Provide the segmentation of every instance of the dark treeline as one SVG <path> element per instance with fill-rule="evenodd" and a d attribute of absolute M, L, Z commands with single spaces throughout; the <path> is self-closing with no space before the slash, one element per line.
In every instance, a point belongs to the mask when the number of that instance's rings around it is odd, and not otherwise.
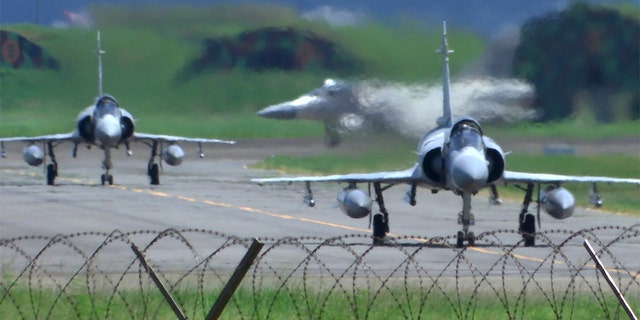
<path fill-rule="evenodd" d="M 524 78 L 536 87 L 537 96 L 535 105 L 540 108 L 541 120 L 546 121 L 563 119 L 581 112 L 580 108 L 588 108 L 598 121 L 607 122 L 622 119 L 638 119 L 640 115 L 640 25 L 637 19 L 625 17 L 617 10 L 577 3 L 565 10 L 529 20 L 522 26 L 520 43 L 516 50 L 513 63 L 515 76 Z"/>

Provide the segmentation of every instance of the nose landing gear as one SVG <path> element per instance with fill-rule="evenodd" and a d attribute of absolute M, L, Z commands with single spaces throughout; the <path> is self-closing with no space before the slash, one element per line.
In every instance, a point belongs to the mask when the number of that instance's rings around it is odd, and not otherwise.
<path fill-rule="evenodd" d="M 456 245 L 459 249 L 464 246 L 464 242 L 467 241 L 468 246 L 475 246 L 475 236 L 473 232 L 469 231 L 469 227 L 475 224 L 475 220 L 473 215 L 471 212 L 471 205 L 472 193 L 468 192 L 462 192 L 463 205 L 463 209 L 458 218 L 458 223 L 462 225 L 463 229 L 457 233 L 457 238 Z"/>
<path fill-rule="evenodd" d="M 105 173 L 101 176 L 101 184 L 106 186 L 107 182 L 109 185 L 113 185 L 113 177 L 109 172 L 112 168 L 113 167 L 111 159 L 111 150 L 109 147 L 105 147 L 104 152 L 103 169 L 105 169 Z"/>

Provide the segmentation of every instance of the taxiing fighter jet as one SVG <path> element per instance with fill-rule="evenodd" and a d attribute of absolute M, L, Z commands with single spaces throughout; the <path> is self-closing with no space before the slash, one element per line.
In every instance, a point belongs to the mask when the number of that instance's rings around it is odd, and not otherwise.
<path fill-rule="evenodd" d="M 442 45 L 439 51 L 443 58 L 443 116 L 437 120 L 437 127 L 427 132 L 418 145 L 418 161 L 413 167 L 402 171 L 346 174 L 342 175 L 270 178 L 251 180 L 259 184 L 282 182 L 305 182 L 306 192 L 305 201 L 310 207 L 315 205 L 310 186 L 312 182 L 344 182 L 348 186 L 339 192 L 337 198 L 340 209 L 352 218 L 362 218 L 371 214 L 372 206 L 371 197 L 364 191 L 356 187 L 358 183 L 374 184 L 375 199 L 381 212 L 373 216 L 373 244 L 383 243 L 385 235 L 389 232 L 389 215 L 384 205 L 383 191 L 395 185 L 406 184 L 410 186 L 407 197 L 411 206 L 416 204 L 416 187 L 424 187 L 436 193 L 440 190 L 449 190 L 462 197 L 462 209 L 457 218 L 462 227 L 457 236 L 457 245 L 461 248 L 466 240 L 468 245 L 474 245 L 475 236 L 470 229 L 475 220 L 471 210 L 472 196 L 482 189 L 499 184 L 522 184 L 527 186 L 522 208 L 518 218 L 520 231 L 526 246 L 535 245 L 536 217 L 527 210 L 533 199 L 534 187 L 538 186 L 538 206 L 557 219 L 564 219 L 572 215 L 575 207 L 574 196 L 560 184 L 564 182 L 584 182 L 593 184 L 592 192 L 597 192 L 594 184 L 598 182 L 615 183 L 631 183 L 640 185 L 640 179 L 632 179 L 586 176 L 571 176 L 507 171 L 504 152 L 495 141 L 484 135 L 479 122 L 470 117 L 463 117 L 453 121 L 451 112 L 449 88 L 449 54 L 453 52 L 449 50 L 446 34 L 446 24 L 443 23 Z M 548 185 L 540 191 L 540 184 Z"/>
<path fill-rule="evenodd" d="M 361 127 L 364 121 L 364 115 L 356 98 L 352 89 L 353 84 L 333 79 L 326 79 L 321 87 L 316 88 L 294 100 L 269 106 L 257 112 L 257 115 L 267 118 L 287 120 L 295 119 L 318 120 L 324 123 L 326 135 L 325 140 L 326 145 L 330 147 L 336 146 L 340 142 L 341 136 Z"/>
<path fill-rule="evenodd" d="M 97 36 L 98 76 L 98 85 L 99 95 L 94 104 L 88 107 L 79 114 L 76 121 L 76 129 L 70 133 L 30 137 L 16 137 L 0 138 L 2 146 L 1 156 L 5 156 L 4 143 L 17 141 L 29 143 L 22 151 L 24 160 L 31 166 L 38 166 L 45 162 L 47 155 L 50 163 L 46 165 L 46 180 L 48 185 L 53 185 L 58 172 L 58 165 L 53 148 L 64 141 L 74 142 L 73 157 L 77 156 L 78 145 L 97 146 L 104 152 L 103 167 L 105 172 L 101 177 L 101 184 L 113 184 L 113 177 L 110 172 L 113 167 L 111 159 L 111 150 L 124 146 L 128 155 L 132 154 L 130 147 L 130 142 L 141 142 L 151 147 L 151 153 L 147 168 L 147 172 L 152 185 L 159 184 L 159 167 L 158 158 L 173 166 L 181 164 L 184 158 L 184 151 L 175 143 L 180 142 L 193 142 L 198 143 L 201 157 L 203 158 L 202 143 L 215 143 L 232 144 L 236 142 L 213 139 L 191 138 L 176 136 L 148 134 L 135 132 L 134 117 L 128 112 L 119 106 L 115 98 L 107 94 L 103 94 L 102 87 L 102 50 L 100 44 L 100 32 Z"/>
<path fill-rule="evenodd" d="M 421 137 L 424 132 L 424 124 L 435 120 L 438 115 L 428 112 L 414 113 L 420 112 L 425 104 L 432 104 L 441 91 L 437 86 L 429 86 L 409 85 L 376 80 L 344 81 L 332 79 L 326 79 L 321 87 L 316 88 L 293 100 L 271 105 L 257 112 L 260 117 L 282 120 L 311 120 L 323 122 L 325 129 L 325 142 L 328 147 L 334 147 L 348 134 L 359 132 L 371 132 L 390 131 L 408 137 Z M 482 121 L 510 121 L 535 117 L 535 112 L 528 107 L 534 95 L 533 87 L 525 82 L 515 79 L 474 79 L 470 78 L 451 84 L 451 90 L 457 92 L 457 104 L 452 107 L 461 115 L 465 114 Z"/>

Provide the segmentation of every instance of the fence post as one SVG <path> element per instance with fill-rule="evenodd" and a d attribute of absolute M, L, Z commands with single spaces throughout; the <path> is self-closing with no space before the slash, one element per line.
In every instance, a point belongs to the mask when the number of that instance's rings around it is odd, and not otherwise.
<path fill-rule="evenodd" d="M 207 315 L 205 319 L 210 320 L 218 319 L 225 307 L 249 269 L 251 265 L 261 250 L 264 244 L 254 238 L 253 242 L 231 277 L 223 289 L 215 303 Z"/>
<path fill-rule="evenodd" d="M 178 319 L 183 320 L 187 319 L 187 318 L 182 311 L 179 306 L 171 296 L 165 286 L 152 268 L 147 262 L 144 256 L 134 243 L 133 245 L 132 243 L 131 248 L 134 252 L 158 288 L 161 292 L 165 299 L 169 304 L 171 308 L 176 315 Z"/>
<path fill-rule="evenodd" d="M 608 272 L 605 268 L 588 241 L 585 239 L 583 244 L 589 254 L 596 264 L 597 269 L 602 273 L 615 295 L 631 320 L 636 320 L 638 319 L 632 310 L 616 285 Z"/>

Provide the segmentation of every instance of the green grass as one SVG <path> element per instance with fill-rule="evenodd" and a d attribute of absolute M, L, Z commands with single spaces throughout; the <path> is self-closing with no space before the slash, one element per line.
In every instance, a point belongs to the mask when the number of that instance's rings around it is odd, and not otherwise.
<path fill-rule="evenodd" d="M 363 62 L 365 71 L 345 76 L 349 80 L 374 78 L 409 83 L 440 78 L 440 61 L 433 51 L 439 47 L 440 38 L 438 30 L 422 25 L 405 24 L 391 27 L 371 22 L 355 27 L 332 28 L 323 23 L 301 20 L 289 9 L 272 6 L 223 6 L 198 10 L 179 6 L 172 9 L 151 7 L 128 13 L 127 6 L 102 6 L 97 12 L 96 20 L 102 34 L 102 47 L 106 52 L 103 59 L 104 91 L 116 97 L 121 105 L 139 119 L 152 119 L 157 123 L 140 123 L 155 128 L 169 126 L 174 134 L 186 135 L 196 130 L 199 136 L 218 136 L 221 132 L 229 135 L 223 138 L 250 137 L 281 137 L 291 122 L 258 125 L 269 129 L 252 131 L 256 121 L 242 122 L 255 116 L 255 112 L 265 106 L 294 98 L 320 85 L 325 78 L 336 77 L 336 73 L 320 70 L 254 72 L 240 69 L 198 74 L 184 79 L 179 77 L 187 65 L 200 54 L 202 40 L 207 37 L 226 35 L 233 36 L 243 31 L 270 26 L 290 26 L 314 32 L 333 41 Z M 3 65 L 0 71 L 0 136 L 43 134 L 71 131 L 77 114 L 97 97 L 97 58 L 92 53 L 96 45 L 96 29 L 55 29 L 31 25 L 3 25 L 2 29 L 19 33 L 36 43 L 59 61 L 60 71 L 13 69 Z M 466 32 L 453 30 L 450 34 L 452 45 L 458 49 L 452 70 L 459 70 L 479 55 L 484 45 L 481 39 Z M 216 130 L 214 126 L 201 125 L 201 118 L 213 119 L 216 115 L 234 124 L 242 133 Z M 318 125 L 310 122 L 292 124 L 287 137 L 303 137 L 318 131 Z M 182 127 L 167 121 L 175 116 L 184 119 Z M 213 19 L 204 12 L 214 13 L 221 19 Z M 245 10 L 262 14 L 246 15 Z"/>
<path fill-rule="evenodd" d="M 273 155 L 251 166 L 255 168 L 260 169 L 280 170 L 287 173 L 306 174 L 324 174 L 357 172 L 400 170 L 408 168 L 416 162 L 415 149 L 415 142 L 390 136 L 377 136 L 372 139 L 364 140 L 360 137 L 353 137 L 335 149 L 328 149 L 320 155 L 297 157 L 286 155 Z"/>
<path fill-rule="evenodd" d="M 390 287 L 378 293 L 363 290 L 347 291 L 335 290 L 331 291 L 297 287 L 283 289 L 265 288 L 256 292 L 247 288 L 240 288 L 221 315 L 221 319 L 253 318 L 290 319 L 320 318 L 325 319 L 405 319 L 409 318 L 444 319 L 466 318 L 473 319 L 490 319 L 513 318 L 540 319 L 570 318 L 575 319 L 590 319 L 610 317 L 616 314 L 623 317 L 624 313 L 612 294 L 605 300 L 606 310 L 596 301 L 594 296 L 584 293 L 578 293 L 567 301 L 548 302 L 543 296 L 527 295 L 525 301 L 516 301 L 516 297 L 507 300 L 507 308 L 494 294 L 472 297 L 468 294 L 433 292 L 425 300 L 425 293 L 417 288 Z M 80 289 L 69 289 L 60 297 L 52 290 L 30 290 L 22 288 L 13 288 L 0 307 L 3 319 L 46 318 L 59 319 L 89 318 L 134 319 L 175 319 L 175 315 L 159 293 L 152 288 L 148 291 L 121 290 L 116 293 L 95 291 L 90 295 Z M 186 289 L 171 293 L 182 306 L 181 310 L 191 319 L 204 318 L 220 293 L 211 291 L 200 292 L 192 289 Z M 632 307 L 638 307 L 631 298 Z M 598 302 L 602 302 L 602 297 L 598 297 Z"/>
<path fill-rule="evenodd" d="M 571 120 L 566 121 L 543 123 L 533 123 L 529 122 L 498 126 L 493 126 L 483 127 L 485 134 L 499 141 L 503 138 L 548 138 L 577 139 L 595 141 L 611 138 L 634 138 L 640 143 L 640 120 L 630 121 L 621 121 L 613 123 L 598 123 L 594 121 L 586 120 L 577 121 Z"/>

